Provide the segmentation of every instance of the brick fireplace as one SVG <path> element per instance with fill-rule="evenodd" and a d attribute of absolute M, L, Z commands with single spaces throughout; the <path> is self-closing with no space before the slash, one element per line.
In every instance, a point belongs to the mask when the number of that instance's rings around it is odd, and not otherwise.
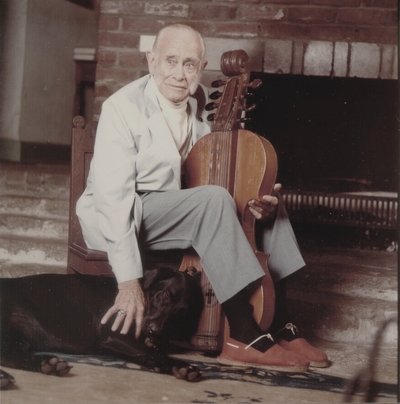
<path fill-rule="evenodd" d="M 282 108 L 290 108 L 291 99 L 300 91 L 309 94 L 305 104 L 317 114 L 323 101 L 328 118 L 330 111 L 339 119 L 352 119 L 351 123 L 342 122 L 336 130 L 346 129 L 335 141 L 328 132 L 314 133 L 315 139 L 308 137 L 305 142 L 311 147 L 325 147 L 321 160 L 333 151 L 329 142 L 345 142 L 338 152 L 332 172 L 323 172 L 327 176 L 357 177 L 372 182 L 380 175 L 382 190 L 397 191 L 397 87 L 398 71 L 397 30 L 397 0 L 281 0 L 161 1 L 101 0 L 98 42 L 94 116 L 99 114 L 102 102 L 119 88 L 147 73 L 145 53 L 151 46 L 157 31 L 165 25 L 178 22 L 188 24 L 199 30 L 205 38 L 207 50 L 206 57 L 209 62 L 202 81 L 208 87 L 214 79 L 223 77 L 219 70 L 220 57 L 226 50 L 243 49 L 249 54 L 253 74 L 264 77 L 266 84 L 262 98 L 280 82 L 288 105 L 281 104 Z M 281 148 L 292 136 L 296 145 L 301 133 L 296 132 L 296 122 L 292 122 L 290 133 L 282 133 L 287 139 L 270 139 Z M 354 154 L 361 153 L 364 159 L 360 167 L 350 167 L 354 162 L 352 157 L 339 154 L 347 146 Z M 282 155 L 284 181 L 302 181 L 290 177 L 287 157 L 290 147 Z M 300 177 L 313 179 L 306 167 L 318 168 L 318 162 L 302 161 L 303 171 L 299 168 Z M 365 116 L 358 111 L 354 94 L 358 93 L 366 112 Z M 346 111 L 341 106 L 351 94 L 351 102 Z M 341 96 L 331 85 L 336 85 L 345 92 Z M 377 117 L 371 129 L 371 114 Z M 273 125 L 273 112 L 267 126 Z M 261 115 L 265 115 L 263 108 L 270 108 L 261 105 Z M 347 172 L 342 167 L 347 165 L 351 168 Z M 276 86 L 276 96 L 282 98 Z M 353 134 L 365 133 L 365 138 Z M 381 144 L 383 149 L 373 154 Z M 271 137 L 266 129 L 262 134 Z M 358 130 L 358 123 L 366 127 Z M 310 98 L 314 94 L 315 106 Z M 307 111 L 303 112 L 304 117 L 309 115 Z M 311 94 L 309 90 L 321 92 Z"/>
<path fill-rule="evenodd" d="M 220 55 L 226 50 L 242 48 L 250 55 L 253 71 L 278 74 L 397 80 L 397 0 L 276 0 L 166 1 L 106 0 L 101 0 L 98 43 L 96 87 L 96 114 L 100 111 L 102 101 L 123 85 L 147 73 L 147 69 L 144 52 L 158 30 L 167 24 L 179 22 L 188 24 L 199 30 L 206 39 L 209 64 L 203 82 L 208 85 L 211 76 L 218 75 Z"/>

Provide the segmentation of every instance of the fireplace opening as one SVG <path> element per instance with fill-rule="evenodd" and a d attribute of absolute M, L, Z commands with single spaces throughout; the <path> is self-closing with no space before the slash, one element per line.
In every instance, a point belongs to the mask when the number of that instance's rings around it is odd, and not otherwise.
<path fill-rule="evenodd" d="M 246 115 L 253 119 L 247 128 L 269 140 L 278 153 L 279 169 L 278 180 L 288 188 L 298 187 L 305 190 L 338 192 L 368 190 L 397 192 L 398 176 L 398 96 L 397 81 L 391 80 L 317 77 L 252 73 L 252 79 L 258 78 L 262 79 L 262 86 L 252 91 L 257 108 Z"/>
<path fill-rule="evenodd" d="M 253 73 L 251 79 L 260 78 L 263 83 L 261 87 L 251 91 L 253 95 L 247 104 L 255 103 L 257 107 L 246 115 L 253 120 L 246 124 L 246 128 L 268 139 L 274 147 L 278 156 L 278 182 L 283 183 L 282 197 L 298 237 L 307 240 L 311 237 L 319 242 L 343 246 L 375 248 L 391 251 L 397 250 L 398 132 L 398 90 L 396 81 L 349 78 L 335 78 L 263 74 Z"/>

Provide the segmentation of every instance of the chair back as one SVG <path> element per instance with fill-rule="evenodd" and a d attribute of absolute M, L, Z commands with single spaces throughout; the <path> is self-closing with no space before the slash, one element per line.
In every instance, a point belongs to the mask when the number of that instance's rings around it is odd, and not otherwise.
<path fill-rule="evenodd" d="M 68 260 L 67 273 L 79 273 L 95 275 L 112 275 L 111 267 L 108 262 L 107 254 L 104 252 L 88 249 L 84 240 L 81 227 L 76 212 L 76 204 L 85 189 L 91 161 L 93 156 L 95 139 L 97 127 L 97 121 L 92 121 L 85 128 L 85 119 L 81 116 L 75 116 L 73 120 L 71 152 L 70 204 L 69 225 Z"/>

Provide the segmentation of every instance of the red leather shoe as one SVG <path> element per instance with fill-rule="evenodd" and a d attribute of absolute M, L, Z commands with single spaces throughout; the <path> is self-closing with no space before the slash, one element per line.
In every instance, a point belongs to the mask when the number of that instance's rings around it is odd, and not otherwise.
<path fill-rule="evenodd" d="M 275 339 L 278 345 L 287 350 L 302 356 L 310 361 L 310 366 L 313 367 L 320 367 L 318 368 L 328 367 L 330 363 L 326 354 L 322 351 L 314 347 L 307 342 L 304 338 L 300 337 L 296 326 L 289 322 L 284 328 L 274 335 L 274 339 Z"/>
<path fill-rule="evenodd" d="M 230 338 L 228 338 L 225 343 L 221 354 L 217 357 L 217 361 L 222 364 L 234 366 L 247 367 L 255 367 L 270 370 L 289 372 L 307 372 L 309 365 L 309 361 L 303 357 L 295 353 L 286 350 L 276 344 L 263 353 L 251 347 L 252 343 L 247 345 Z M 267 337 L 273 340 L 269 333 L 262 337 Z"/>

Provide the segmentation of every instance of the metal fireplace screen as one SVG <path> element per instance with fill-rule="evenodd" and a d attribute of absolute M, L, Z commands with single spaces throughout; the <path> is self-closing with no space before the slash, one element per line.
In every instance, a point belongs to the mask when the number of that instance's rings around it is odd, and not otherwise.
<path fill-rule="evenodd" d="M 397 229 L 397 217 L 398 203 L 396 194 L 387 192 L 385 196 L 377 195 L 371 195 L 371 193 L 341 193 L 329 194 L 317 192 L 305 192 L 290 190 L 285 190 L 281 193 L 291 220 L 309 223 L 322 223 L 349 226 L 367 227 L 387 229 Z"/>

